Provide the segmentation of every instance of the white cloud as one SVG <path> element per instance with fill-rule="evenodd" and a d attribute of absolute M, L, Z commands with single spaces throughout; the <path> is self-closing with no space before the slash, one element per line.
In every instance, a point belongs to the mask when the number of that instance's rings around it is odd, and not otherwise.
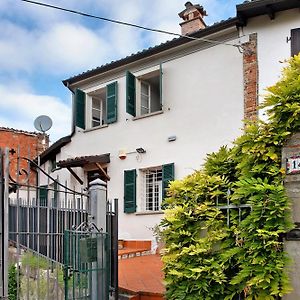
<path fill-rule="evenodd" d="M 0 26 L 7 34 L 0 35 L 0 69 L 9 73 L 19 71 L 33 72 L 36 70 L 44 70 L 50 74 L 63 74 L 68 72 L 72 73 L 95 65 L 95 61 L 103 60 L 104 61 L 110 51 L 110 47 L 107 42 L 94 32 L 80 25 L 68 23 L 58 23 L 51 27 L 46 31 L 32 31 L 24 29 L 9 22 L 0 22 Z"/>
<path fill-rule="evenodd" d="M 39 37 L 36 47 L 36 55 L 38 55 L 38 64 L 49 71 L 54 73 L 60 70 L 64 72 L 72 72 L 95 66 L 95 61 L 99 61 L 99 57 L 103 59 L 106 57 L 109 52 L 109 47 L 108 43 L 94 32 L 80 25 L 73 25 L 69 23 L 59 23 L 51 28 L 48 32 L 46 32 Z"/>
<path fill-rule="evenodd" d="M 53 120 L 54 125 L 50 132 L 50 136 L 53 141 L 69 133 L 71 125 L 71 104 L 50 95 L 40 95 L 38 91 L 41 82 L 29 82 L 29 78 L 36 78 L 36 73 L 41 74 L 45 77 L 57 78 L 57 85 L 66 76 L 71 76 L 141 50 L 173 38 L 172 36 L 155 33 L 151 33 L 141 30 L 105 22 L 34 5 L 20 1 L 0 0 L 0 77 L 2 81 L 0 85 L 0 126 L 4 126 L 33 131 L 33 121 L 38 115 L 45 114 L 49 115 Z M 178 13 L 184 9 L 184 1 L 180 0 L 165 1 L 157 0 L 103 0 L 99 1 L 91 0 L 80 1 L 76 0 L 46 0 L 42 2 L 81 11 L 99 16 L 107 17 L 137 24 L 144 26 L 180 33 L 180 20 Z M 231 15 L 234 15 L 236 0 L 203 0 L 199 3 L 204 6 L 209 15 L 206 19 L 207 25 Z"/>
<path fill-rule="evenodd" d="M 36 117 L 40 115 L 49 115 L 53 122 L 53 127 L 49 132 L 51 141 L 55 141 L 57 139 L 70 133 L 71 129 L 71 103 L 65 104 L 58 98 L 49 96 L 32 94 L 25 90 L 24 91 L 11 89 L 10 87 L 0 85 L 0 105 L 1 109 L 0 114 L 0 126 L 16 128 L 24 130 L 33 131 L 35 130 L 33 124 Z"/>

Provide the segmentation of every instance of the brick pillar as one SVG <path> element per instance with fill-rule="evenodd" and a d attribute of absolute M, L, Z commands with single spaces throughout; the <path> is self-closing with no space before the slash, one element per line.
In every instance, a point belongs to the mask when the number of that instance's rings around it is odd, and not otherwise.
<path fill-rule="evenodd" d="M 254 33 L 249 36 L 249 41 L 243 44 L 243 67 L 244 89 L 244 120 L 257 120 L 258 114 L 258 71 L 257 48 L 257 35 L 258 34 Z"/>

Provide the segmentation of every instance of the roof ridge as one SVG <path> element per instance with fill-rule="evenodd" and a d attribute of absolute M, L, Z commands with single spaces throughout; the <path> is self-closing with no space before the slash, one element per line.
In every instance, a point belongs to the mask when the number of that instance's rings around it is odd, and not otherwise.
<path fill-rule="evenodd" d="M 45 135 L 47 136 L 48 134 L 43 133 L 35 131 L 28 131 L 20 129 L 16 129 L 11 127 L 6 127 L 0 126 L 0 131 L 8 131 L 12 132 L 21 133 L 33 135 Z"/>

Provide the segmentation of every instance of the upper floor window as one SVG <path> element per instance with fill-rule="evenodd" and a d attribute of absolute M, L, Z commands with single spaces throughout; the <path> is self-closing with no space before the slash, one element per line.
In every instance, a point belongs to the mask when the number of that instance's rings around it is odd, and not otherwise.
<path fill-rule="evenodd" d="M 107 122 L 106 100 L 105 90 L 106 89 L 102 89 L 101 91 L 91 96 L 91 115 L 90 113 L 91 118 L 91 122 L 90 126 L 93 127 L 101 126 L 106 124 Z"/>
<path fill-rule="evenodd" d="M 162 72 L 160 67 L 160 69 L 146 74 L 138 77 L 136 77 L 128 71 L 126 74 L 126 112 L 134 116 L 140 116 L 163 110 L 162 109 Z"/>
<path fill-rule="evenodd" d="M 79 89 L 76 90 L 74 100 L 74 117 L 76 126 L 82 128 L 82 129 L 98 127 L 107 124 L 113 123 L 117 121 L 117 100 L 118 96 L 117 89 L 117 82 L 112 82 L 114 83 L 109 84 L 103 88 L 92 92 L 86 95 L 86 93 Z"/>

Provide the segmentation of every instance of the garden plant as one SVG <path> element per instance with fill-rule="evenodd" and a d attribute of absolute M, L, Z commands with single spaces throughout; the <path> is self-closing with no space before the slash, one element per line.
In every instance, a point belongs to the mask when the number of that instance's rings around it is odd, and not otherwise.
<path fill-rule="evenodd" d="M 161 225 L 165 246 L 163 257 L 166 287 L 166 296 L 167 300 L 194 299 L 204 300 L 217 299 L 223 300 L 237 299 L 241 296 L 245 299 L 267 300 L 278 299 L 291 291 L 288 275 L 289 259 L 283 247 L 283 235 L 292 229 L 291 214 L 291 206 L 283 184 L 285 172 L 281 164 L 281 150 L 287 139 L 300 130 L 300 54 L 288 60 L 280 79 L 276 84 L 268 88 L 264 103 L 259 107 L 267 113 L 268 121 L 257 120 L 245 122 L 243 133 L 233 144 L 231 148 L 222 146 L 219 151 L 208 155 L 202 169 L 193 173 L 182 180 L 173 181 L 170 185 L 167 197 L 164 201 L 165 215 Z M 219 209 L 229 204 L 233 207 L 230 211 Z"/>

